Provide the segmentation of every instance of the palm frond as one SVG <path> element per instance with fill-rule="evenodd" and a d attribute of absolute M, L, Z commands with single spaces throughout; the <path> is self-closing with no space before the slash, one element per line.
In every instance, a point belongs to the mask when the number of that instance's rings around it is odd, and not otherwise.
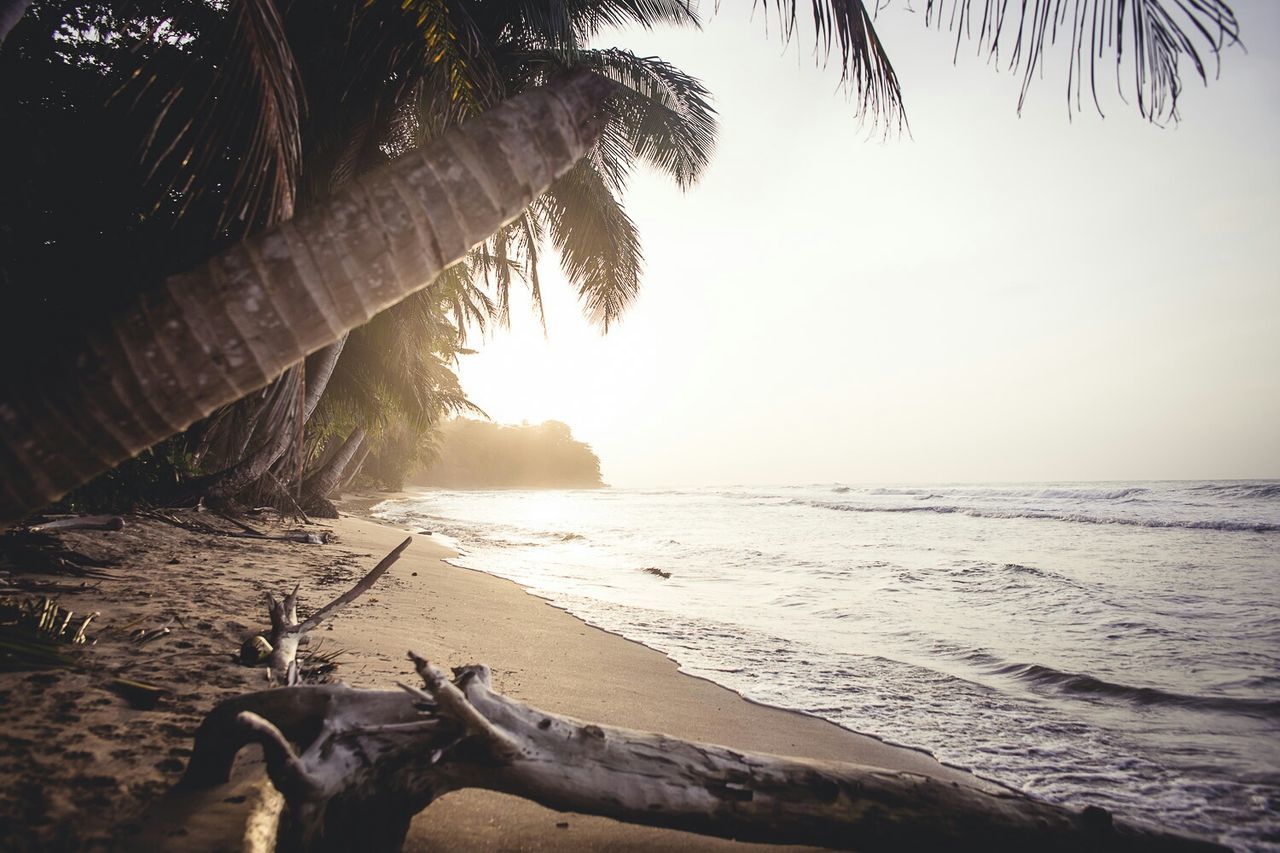
<path fill-rule="evenodd" d="M 905 122 L 900 85 L 895 71 L 874 26 L 873 18 L 862 0 L 812 0 L 811 8 L 815 35 L 815 47 L 823 63 L 830 59 L 834 48 L 838 48 L 842 84 L 857 103 L 860 116 L 885 123 L 886 128 L 901 128 Z M 753 0 L 753 10 L 762 9 L 767 22 L 771 6 L 776 14 L 783 43 L 790 43 L 797 29 L 796 0 Z M 997 3 L 1009 0 L 992 0 Z"/>
<path fill-rule="evenodd" d="M 151 89 L 161 90 L 153 124 L 141 153 L 151 179 L 158 180 L 157 206 L 176 194 L 186 195 L 183 208 L 214 192 L 225 200 L 215 228 L 233 228 L 240 234 L 293 216 L 302 158 L 300 127 L 305 104 L 300 78 L 275 0 L 232 0 L 218 30 L 193 40 L 186 71 L 173 77 L 165 73 L 165 65 L 147 62 L 148 50 L 138 53 L 143 61 L 118 94 L 139 97 Z M 227 187 L 207 179 L 211 174 L 220 174 L 231 163 L 231 179 Z"/>
<path fill-rule="evenodd" d="M 689 0 L 560 0 L 550 3 L 533 0 L 520 0 L 506 5 L 513 14 L 512 24 L 516 41 L 526 44 L 536 44 L 556 52 L 580 49 L 593 37 L 606 28 L 637 24 L 646 29 L 663 24 L 678 26 L 700 26 L 695 4 Z"/>
<path fill-rule="evenodd" d="M 607 332 L 637 294 L 643 258 L 637 228 L 591 159 L 586 158 L 555 182 L 537 203 L 540 215 L 544 217 L 552 241 L 560 253 L 562 267 L 568 279 L 576 287 L 588 318 Z"/>
<path fill-rule="evenodd" d="M 423 61 L 417 64 L 418 80 L 417 114 L 423 123 L 423 133 L 412 144 L 419 145 L 426 139 L 493 105 L 506 94 L 492 59 L 490 48 L 486 46 L 466 4 L 444 0 L 416 0 L 405 4 L 406 14 L 413 16 L 425 46 Z"/>
<path fill-rule="evenodd" d="M 436 321 L 441 312 L 448 313 L 457 332 L 459 342 L 465 341 L 468 327 L 473 325 L 483 333 L 489 322 L 499 316 L 499 308 L 484 290 L 475 284 L 474 266 L 477 261 L 474 254 L 468 259 L 454 264 L 441 273 L 432 284 L 418 294 L 423 322 Z"/>
<path fill-rule="evenodd" d="M 543 68 L 546 77 L 570 67 L 587 68 L 620 84 L 608 102 L 609 122 L 594 154 L 597 165 L 615 190 L 622 190 L 634 159 L 639 158 L 673 178 L 685 190 L 701 176 L 714 152 L 717 129 L 716 111 L 710 102 L 710 94 L 701 81 L 657 57 L 642 57 L 617 48 L 577 51 L 568 61 L 548 51 L 532 51 L 517 55 L 529 65 Z"/>
<path fill-rule="evenodd" d="M 957 35 L 957 52 L 963 36 L 973 37 L 976 7 L 980 8 L 976 39 L 979 50 L 998 63 L 1007 54 L 1009 69 L 1024 72 L 1018 109 L 1024 105 L 1034 78 L 1042 72 L 1046 49 L 1063 39 L 1069 41 L 1067 99 L 1076 111 L 1082 108 L 1085 90 L 1100 113 L 1102 109 L 1098 96 L 1098 62 L 1114 56 L 1116 83 L 1122 95 L 1133 94 L 1139 114 L 1153 122 L 1178 118 L 1177 102 L 1182 90 L 1181 61 L 1189 62 L 1195 75 L 1207 83 L 1210 54 L 1216 62 L 1224 48 L 1239 41 L 1239 23 L 1225 0 L 1020 0 L 1014 4 L 1007 0 L 928 0 L 925 17 L 929 26 L 949 26 Z M 1130 81 L 1125 83 L 1126 65 Z"/>

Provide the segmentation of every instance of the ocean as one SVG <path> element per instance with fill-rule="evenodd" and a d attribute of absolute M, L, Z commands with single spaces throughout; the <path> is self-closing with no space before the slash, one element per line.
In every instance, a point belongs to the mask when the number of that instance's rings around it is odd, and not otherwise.
<path fill-rule="evenodd" d="M 756 701 L 806 712 L 891 742 L 927 750 L 941 760 L 1058 803 L 1103 806 L 1119 814 L 1204 834 L 1242 849 L 1280 849 L 1280 481 L 869 486 L 845 484 L 669 490 L 522 491 L 426 491 L 375 506 L 375 515 L 409 529 L 429 531 L 460 551 L 456 564 L 510 579 L 585 621 L 663 651 L 690 674 L 708 678 Z"/>

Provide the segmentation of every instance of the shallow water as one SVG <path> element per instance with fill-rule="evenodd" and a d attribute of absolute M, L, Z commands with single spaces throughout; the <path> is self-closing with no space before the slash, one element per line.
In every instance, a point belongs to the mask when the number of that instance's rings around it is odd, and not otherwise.
<path fill-rule="evenodd" d="M 927 749 L 939 758 L 1057 802 L 1102 805 L 1119 813 L 1210 835 L 1242 848 L 1280 848 L 1280 482 L 871 487 L 830 484 L 799 487 L 679 490 L 428 492 L 374 508 L 386 520 L 444 535 L 462 551 L 457 563 L 509 578 L 587 621 L 668 653 L 687 672 L 704 676 L 760 701 L 809 712 L 894 742 Z"/>

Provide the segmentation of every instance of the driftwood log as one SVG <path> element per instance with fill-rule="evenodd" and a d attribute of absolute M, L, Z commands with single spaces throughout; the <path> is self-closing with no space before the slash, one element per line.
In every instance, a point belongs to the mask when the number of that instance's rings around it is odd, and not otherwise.
<path fill-rule="evenodd" d="M 279 601 L 268 592 L 266 596 L 271 627 L 269 633 L 249 638 L 241 648 L 241 661 L 248 664 L 266 663 L 268 669 L 268 679 L 272 685 L 296 686 L 300 681 L 297 660 L 297 650 L 305 635 L 364 593 L 395 563 L 413 540 L 410 536 L 389 553 L 350 589 L 318 610 L 306 620 L 299 622 L 297 611 L 299 584 Z"/>
<path fill-rule="evenodd" d="M 248 743 L 261 744 L 270 781 L 282 796 L 275 820 L 276 850 L 399 850 L 412 817 L 446 792 L 471 787 L 486 788 L 528 798 L 550 808 L 742 840 L 884 851 L 980 848 L 984 850 L 1218 850 L 1212 843 L 1118 820 L 1099 807 L 1076 811 L 1013 793 L 997 794 L 921 776 L 856 765 L 759 754 L 583 722 L 523 705 L 491 689 L 488 670 L 480 665 L 456 669 L 452 678 L 411 653 L 425 688 L 402 686 L 400 691 L 359 690 L 341 685 L 286 687 L 242 696 L 219 705 L 200 726 L 182 789 L 208 789 L 227 782 L 237 752 Z"/>

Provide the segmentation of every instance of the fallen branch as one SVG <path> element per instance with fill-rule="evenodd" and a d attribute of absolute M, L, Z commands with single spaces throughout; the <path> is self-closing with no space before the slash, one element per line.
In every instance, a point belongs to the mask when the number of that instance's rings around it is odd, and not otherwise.
<path fill-rule="evenodd" d="M 297 648 L 304 635 L 313 630 L 338 611 L 355 600 L 372 586 L 399 558 L 412 541 L 410 536 L 387 555 L 349 590 L 318 610 L 304 622 L 298 623 L 297 608 L 299 585 L 279 601 L 268 592 L 267 599 L 271 628 L 267 635 L 256 635 L 248 639 L 241 648 L 241 661 L 249 664 L 267 663 L 270 683 L 289 686 L 298 684 Z"/>
<path fill-rule="evenodd" d="M 161 521 L 197 534 L 223 536 L 268 541 L 285 541 L 306 544 L 327 544 L 329 537 L 329 531 L 313 532 L 300 530 L 269 534 L 258 530 L 224 513 L 216 513 L 216 515 L 241 529 L 237 531 L 229 531 L 196 519 L 182 518 L 172 513 L 159 510 L 150 510 L 138 513 L 145 517 Z"/>
<path fill-rule="evenodd" d="M 118 515 L 97 515 L 62 518 L 31 526 L 27 529 L 33 532 L 43 532 L 85 530 L 98 530 L 117 531 L 123 529 L 125 525 L 124 519 Z"/>
<path fill-rule="evenodd" d="M 200 727 L 183 786 L 203 789 L 225 783 L 239 748 L 252 742 L 262 745 L 270 778 L 285 800 L 277 828 L 277 850 L 398 850 L 413 815 L 447 792 L 469 787 L 487 788 L 531 799 L 550 808 L 748 841 L 802 844 L 876 851 L 979 848 L 987 851 L 1114 850 L 1222 850 L 1212 843 L 1119 820 L 1102 808 L 1069 809 L 1011 792 L 999 793 L 917 775 L 856 765 L 759 754 L 583 722 L 523 705 L 491 689 L 488 670 L 478 665 L 454 670 L 453 679 L 412 654 L 425 688 L 402 685 L 402 692 L 359 690 L 340 685 L 284 688 L 247 695 L 219 704 Z"/>

